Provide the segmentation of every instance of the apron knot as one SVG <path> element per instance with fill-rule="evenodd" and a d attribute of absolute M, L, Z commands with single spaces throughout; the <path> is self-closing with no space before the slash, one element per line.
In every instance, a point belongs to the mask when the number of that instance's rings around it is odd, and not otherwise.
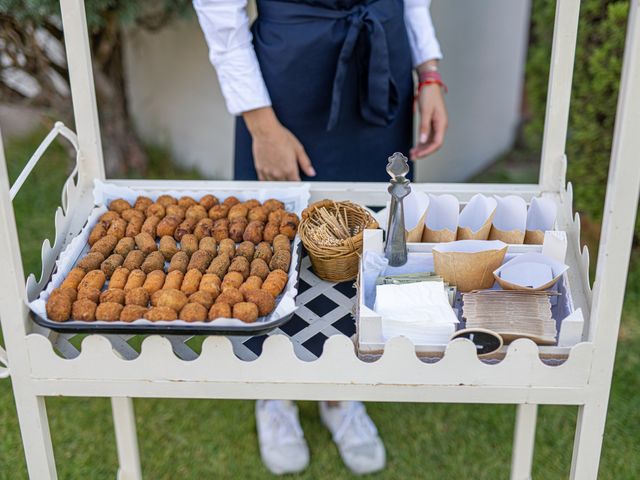
<path fill-rule="evenodd" d="M 361 115 L 365 120 L 374 125 L 383 126 L 389 125 L 394 119 L 397 113 L 399 105 L 397 86 L 391 74 L 389 59 L 389 52 L 385 30 L 374 6 L 377 2 L 360 4 L 349 10 L 346 19 L 349 23 L 348 30 L 340 51 L 333 83 L 331 99 L 331 107 L 326 129 L 330 131 L 337 125 L 339 115 L 343 88 L 349 64 L 354 55 L 357 55 L 358 79 L 362 82 L 359 86 L 359 102 Z"/>

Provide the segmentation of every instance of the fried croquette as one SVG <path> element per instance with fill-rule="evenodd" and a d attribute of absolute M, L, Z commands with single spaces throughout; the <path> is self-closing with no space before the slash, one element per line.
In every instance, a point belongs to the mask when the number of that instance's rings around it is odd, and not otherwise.
<path fill-rule="evenodd" d="M 236 249 L 235 256 L 242 256 L 246 258 L 250 263 L 253 259 L 255 250 L 255 246 L 252 242 L 244 241 L 238 245 Z"/>
<path fill-rule="evenodd" d="M 142 233 L 146 233 L 155 240 L 157 233 L 157 227 L 162 219 L 158 216 L 151 216 L 147 217 L 143 223 L 141 230 Z"/>
<path fill-rule="evenodd" d="M 273 251 L 276 252 L 280 250 L 284 250 L 291 251 L 291 242 L 287 236 L 283 234 L 278 234 L 273 240 Z"/>
<path fill-rule="evenodd" d="M 269 221 L 266 225 L 263 231 L 263 239 L 265 242 L 272 243 L 277 235 L 279 234 L 279 224 L 271 221 Z"/>
<path fill-rule="evenodd" d="M 171 260 L 168 269 L 169 274 L 174 271 L 179 271 L 183 273 L 186 273 L 189 262 L 189 256 L 183 251 L 179 251 L 174 254 Z"/>
<path fill-rule="evenodd" d="M 145 306 L 130 304 L 125 306 L 122 310 L 120 314 L 120 321 L 128 322 L 132 322 L 136 320 L 142 319 L 149 309 Z"/>
<path fill-rule="evenodd" d="M 216 240 L 212 237 L 205 237 L 200 240 L 198 245 L 200 250 L 204 250 L 210 253 L 213 259 L 217 254 L 217 244 Z"/>
<path fill-rule="evenodd" d="M 175 310 L 169 307 L 165 306 L 157 306 L 149 309 L 144 315 L 144 319 L 152 321 L 170 321 L 177 320 L 177 314 Z"/>
<path fill-rule="evenodd" d="M 214 222 L 220 219 L 225 219 L 230 209 L 229 205 L 222 204 L 218 204 L 209 209 L 208 215 Z"/>
<path fill-rule="evenodd" d="M 213 258 L 210 253 L 204 250 L 196 250 L 191 257 L 188 267 L 188 270 L 195 269 L 199 270 L 201 273 L 205 273 L 207 269 Z"/>
<path fill-rule="evenodd" d="M 263 204 L 263 205 L 269 212 L 277 210 L 281 210 L 285 208 L 284 203 L 279 200 L 275 199 L 267 199 Z"/>
<path fill-rule="evenodd" d="M 216 241 L 220 242 L 225 239 L 229 238 L 229 227 L 230 223 L 228 219 L 224 218 L 217 220 L 215 220 L 212 232 L 211 233 L 213 237 Z"/>
<path fill-rule="evenodd" d="M 60 289 L 56 289 L 50 295 L 46 303 L 46 311 L 48 319 L 58 322 L 63 322 L 69 320 L 71 313 L 73 301 L 69 295 L 64 293 Z"/>
<path fill-rule="evenodd" d="M 111 224 L 107 231 L 107 235 L 112 235 L 119 240 L 125 236 L 126 228 L 129 222 L 121 218 L 119 219 L 115 219 Z"/>
<path fill-rule="evenodd" d="M 101 291 L 95 288 L 91 287 L 85 287 L 87 288 L 82 288 L 78 290 L 77 295 L 77 299 L 87 299 L 93 302 L 98 303 L 100 299 Z"/>
<path fill-rule="evenodd" d="M 189 322 L 206 321 L 207 317 L 208 309 L 204 306 L 199 303 L 187 303 L 182 309 L 179 314 L 178 319 Z"/>
<path fill-rule="evenodd" d="M 93 270 L 99 269 L 101 264 L 105 259 L 102 253 L 98 252 L 90 252 L 82 258 L 76 265 L 76 267 L 81 268 L 87 272 Z"/>
<path fill-rule="evenodd" d="M 106 278 L 110 278 L 116 269 L 122 265 L 124 261 L 124 257 L 120 254 L 114 253 L 101 263 L 100 268 L 105 274 Z"/>
<path fill-rule="evenodd" d="M 120 214 L 124 211 L 132 208 L 131 204 L 127 201 L 121 198 L 120 198 L 110 202 L 109 206 L 109 210 L 114 211 Z"/>
<path fill-rule="evenodd" d="M 227 205 L 230 207 L 240 203 L 240 201 L 237 197 L 233 196 L 228 196 L 223 202 L 223 204 Z"/>
<path fill-rule="evenodd" d="M 117 303 L 124 304 L 125 298 L 125 293 L 123 289 L 119 288 L 111 288 L 106 290 L 100 294 L 99 303 L 113 302 Z"/>
<path fill-rule="evenodd" d="M 264 281 L 270 272 L 270 269 L 265 260 L 261 258 L 256 258 L 251 262 L 250 267 L 250 276 L 256 276 L 260 278 L 260 279 Z"/>
<path fill-rule="evenodd" d="M 113 302 L 105 302 L 98 305 L 96 309 L 95 316 L 96 320 L 103 321 L 113 322 L 114 321 L 119 321 L 121 313 L 123 309 L 123 305 Z"/>
<path fill-rule="evenodd" d="M 159 246 L 159 250 L 162 254 L 166 261 L 170 261 L 175 254 L 179 251 L 177 244 L 173 236 L 164 236 L 160 238 Z"/>
<path fill-rule="evenodd" d="M 143 262 L 145 258 L 145 254 L 140 250 L 131 250 L 125 258 L 125 260 L 122 266 L 126 268 L 131 271 L 137 269 L 139 269 Z"/>
<path fill-rule="evenodd" d="M 144 218 L 133 218 L 128 224 L 125 231 L 125 237 L 130 237 L 132 238 L 139 234 L 142 230 L 142 227 L 144 222 Z"/>
<path fill-rule="evenodd" d="M 169 307 L 178 312 L 187 304 L 188 300 L 187 295 L 183 292 L 179 290 L 171 289 L 164 289 L 160 290 L 156 302 L 158 307 Z"/>
<path fill-rule="evenodd" d="M 215 320 L 219 318 L 232 318 L 232 310 L 230 305 L 226 303 L 215 303 L 211 307 L 208 314 L 208 318 L 210 321 Z"/>
<path fill-rule="evenodd" d="M 219 295 L 216 299 L 215 303 L 224 303 L 228 304 L 232 306 L 240 302 L 244 301 L 244 297 L 242 293 L 236 288 L 228 288 Z"/>
<path fill-rule="evenodd" d="M 186 214 L 186 209 L 176 204 L 177 205 L 172 205 L 166 206 L 166 216 L 173 216 L 177 218 L 182 222 L 185 218 Z"/>
<path fill-rule="evenodd" d="M 249 209 L 245 205 L 241 204 L 236 204 L 231 207 L 228 213 L 227 218 L 232 222 L 235 220 L 241 219 L 246 220 L 248 213 Z"/>
<path fill-rule="evenodd" d="M 156 235 L 160 237 L 169 236 L 173 237 L 175 231 L 182 221 L 179 217 L 171 215 L 164 217 L 158 224 L 156 228 Z"/>
<path fill-rule="evenodd" d="M 121 257 L 126 257 L 135 247 L 135 240 L 129 237 L 121 238 L 114 249 L 114 253 L 123 256 Z"/>
<path fill-rule="evenodd" d="M 255 304 L 247 302 L 237 302 L 233 307 L 233 317 L 238 319 L 246 323 L 252 323 L 256 321 L 258 317 L 258 308 Z"/>
<path fill-rule="evenodd" d="M 155 237 L 153 237 L 147 232 L 142 232 L 135 236 L 135 242 L 138 248 L 144 255 L 148 255 L 148 254 L 157 250 L 157 246 L 156 244 Z"/>
<path fill-rule="evenodd" d="M 86 274 L 85 270 L 81 268 L 76 266 L 69 273 L 62 283 L 60 287 L 62 289 L 68 288 L 70 289 L 77 290 L 78 286 Z"/>
<path fill-rule="evenodd" d="M 117 244 L 119 239 L 113 235 L 107 234 L 91 246 L 90 252 L 97 252 L 102 253 L 105 259 L 111 254 Z"/>
<path fill-rule="evenodd" d="M 195 226 L 197 222 L 193 219 L 185 218 L 176 229 L 174 235 L 174 237 L 179 243 L 185 235 L 192 233 Z"/>
<path fill-rule="evenodd" d="M 236 246 L 233 240 L 229 239 L 224 239 L 219 242 L 218 253 L 221 254 L 226 254 L 229 258 L 233 258 L 235 256 Z"/>
<path fill-rule="evenodd" d="M 247 226 L 244 232 L 243 237 L 244 241 L 250 241 L 256 245 L 263 241 L 263 235 L 265 227 L 264 223 L 260 221 L 251 221 Z"/>
<path fill-rule="evenodd" d="M 281 270 L 288 273 L 289 269 L 291 260 L 291 253 L 286 250 L 282 249 L 275 252 L 269 264 L 270 270 Z"/>
<path fill-rule="evenodd" d="M 150 295 L 163 288 L 165 281 L 166 276 L 163 270 L 156 270 L 147 274 L 143 287 Z"/>
<path fill-rule="evenodd" d="M 149 254 L 145 259 L 143 263 L 140 268 L 144 273 L 148 274 L 153 271 L 158 270 L 163 270 L 165 262 L 164 257 L 162 253 L 158 251 L 154 251 Z"/>
<path fill-rule="evenodd" d="M 157 217 L 162 218 L 166 215 L 165 207 L 162 205 L 158 203 L 153 203 L 146 208 L 145 214 L 147 218 L 153 217 Z"/>
<path fill-rule="evenodd" d="M 90 233 L 88 240 L 88 245 L 92 246 L 99 240 L 106 235 L 107 231 L 106 227 L 102 223 L 98 222 L 93 228 Z"/>
<path fill-rule="evenodd" d="M 78 290 L 91 287 L 96 289 L 101 290 L 104 285 L 106 278 L 105 274 L 100 270 L 92 270 L 86 274 L 78 286 Z"/>
<path fill-rule="evenodd" d="M 214 300 L 219 295 L 221 288 L 221 280 L 217 275 L 208 273 L 202 276 L 199 287 L 200 291 L 206 292 L 212 295 Z"/>
<path fill-rule="evenodd" d="M 199 204 L 203 206 L 207 211 L 219 203 L 219 202 L 218 198 L 211 194 L 206 194 L 200 199 Z"/>
<path fill-rule="evenodd" d="M 71 317 L 73 320 L 84 321 L 96 321 L 96 315 L 97 303 L 89 299 L 85 298 L 75 301 L 72 305 Z"/>
<path fill-rule="evenodd" d="M 183 207 L 187 209 L 192 206 L 197 204 L 196 200 L 193 198 L 189 196 L 183 196 L 178 199 L 178 205 Z"/>
<path fill-rule="evenodd" d="M 258 307 L 258 312 L 259 316 L 265 316 L 271 313 L 275 308 L 275 299 L 271 294 L 264 290 L 250 290 L 243 293 L 246 302 L 250 302 L 254 304 Z"/>
<path fill-rule="evenodd" d="M 227 272 L 231 262 L 230 258 L 227 254 L 221 253 L 217 257 L 213 259 L 206 271 L 209 274 L 214 274 L 218 276 L 222 280 Z"/>
<path fill-rule="evenodd" d="M 129 268 L 122 267 L 118 267 L 113 273 L 110 279 L 108 287 L 109 290 L 114 289 L 124 289 L 130 272 Z"/>
<path fill-rule="evenodd" d="M 202 278 L 203 274 L 197 269 L 189 269 L 185 275 L 180 289 L 187 295 L 190 295 L 198 291 L 200 282 Z"/>
<path fill-rule="evenodd" d="M 210 292 L 200 290 L 194 293 L 188 297 L 188 303 L 198 303 L 204 306 L 208 310 L 214 302 L 215 298 Z"/>
<path fill-rule="evenodd" d="M 134 204 L 133 208 L 138 211 L 142 213 L 144 213 L 149 206 L 154 202 L 151 198 L 144 196 L 138 196 Z"/>
<path fill-rule="evenodd" d="M 199 241 L 204 238 L 213 236 L 212 235 L 214 222 L 209 217 L 200 219 L 194 229 L 194 234 Z"/>
<path fill-rule="evenodd" d="M 130 271 L 127 281 L 124 287 L 125 292 L 136 288 L 141 287 L 146 279 L 146 274 L 140 269 Z"/>
<path fill-rule="evenodd" d="M 166 194 L 162 194 L 164 195 L 160 195 L 157 199 L 156 202 L 166 208 L 171 205 L 176 205 L 178 204 L 178 200 L 174 197 L 170 195 Z"/>
<path fill-rule="evenodd" d="M 299 218 L 295 213 L 285 212 L 280 223 L 279 230 L 280 234 L 286 235 L 289 240 L 293 240 L 296 235 L 299 223 Z"/>
<path fill-rule="evenodd" d="M 205 218 L 208 218 L 208 213 L 206 209 L 202 206 L 198 204 L 191 206 L 187 208 L 186 214 L 186 218 L 194 220 L 196 223 Z"/>
<path fill-rule="evenodd" d="M 125 305 L 138 305 L 146 307 L 149 301 L 149 294 L 146 289 L 142 287 L 138 287 L 125 291 Z"/>
<path fill-rule="evenodd" d="M 233 271 L 240 272 L 242 275 L 244 280 L 249 277 L 250 271 L 250 262 L 246 258 L 242 256 L 238 256 L 233 259 L 228 269 L 228 272 L 235 272 Z"/>
<path fill-rule="evenodd" d="M 185 252 L 190 258 L 194 252 L 198 249 L 198 241 L 197 237 L 193 234 L 185 234 L 182 238 L 180 242 L 180 249 Z"/>
<path fill-rule="evenodd" d="M 221 289 L 224 293 L 224 291 L 230 288 L 238 289 L 242 284 L 244 282 L 244 278 L 241 272 L 234 271 L 230 271 L 225 275 L 223 280 L 221 284 Z"/>
<path fill-rule="evenodd" d="M 174 289 L 179 290 L 181 287 L 184 278 L 184 274 L 179 270 L 175 270 L 168 273 L 166 277 L 164 282 L 163 289 Z"/>
<path fill-rule="evenodd" d="M 229 238 L 233 240 L 236 243 L 242 242 L 244 233 L 247 227 L 248 223 L 246 218 L 237 218 L 232 220 L 229 226 Z"/>

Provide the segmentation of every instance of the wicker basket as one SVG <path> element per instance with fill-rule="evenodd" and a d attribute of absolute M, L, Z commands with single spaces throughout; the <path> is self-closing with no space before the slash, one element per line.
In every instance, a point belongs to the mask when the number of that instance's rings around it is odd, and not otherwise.
<path fill-rule="evenodd" d="M 302 220 L 299 227 L 299 232 L 301 240 L 310 257 L 313 269 L 317 276 L 327 281 L 338 282 L 356 279 L 358 270 L 358 263 L 362 250 L 364 229 L 378 229 L 378 224 L 369 211 L 358 205 L 348 201 L 338 202 L 331 200 L 322 200 L 311 205 L 302 212 Z M 324 244 L 318 241 L 318 223 L 322 223 L 322 216 L 319 211 L 323 209 L 323 214 L 329 214 L 336 218 L 340 217 L 347 226 L 352 236 L 348 238 Z"/>

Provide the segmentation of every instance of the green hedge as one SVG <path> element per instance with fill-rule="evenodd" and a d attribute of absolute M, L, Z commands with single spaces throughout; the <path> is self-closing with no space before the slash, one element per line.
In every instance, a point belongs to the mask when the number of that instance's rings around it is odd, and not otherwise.
<path fill-rule="evenodd" d="M 628 12 L 628 0 L 583 0 L 580 17 L 567 145 L 568 169 L 568 179 L 573 183 L 575 208 L 597 222 L 601 220 L 610 155 Z M 549 66 L 556 0 L 533 0 L 531 40 L 527 64 L 526 91 L 532 120 L 524 127 L 525 139 L 530 146 L 539 146 L 542 138 Z M 640 221 L 636 222 L 636 232 L 640 234 Z"/>

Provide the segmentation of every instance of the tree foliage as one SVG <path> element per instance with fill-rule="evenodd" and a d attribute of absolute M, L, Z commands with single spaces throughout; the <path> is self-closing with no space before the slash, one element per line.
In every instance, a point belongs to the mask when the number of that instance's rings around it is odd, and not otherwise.
<path fill-rule="evenodd" d="M 145 170 L 146 156 L 134 132 L 129 116 L 125 87 L 122 41 L 124 28 L 134 27 L 155 30 L 162 28 L 174 17 L 190 10 L 190 0 L 85 0 L 85 6 L 93 58 L 94 77 L 99 107 L 107 172 L 111 175 L 122 174 L 126 169 Z M 72 109 L 59 4 L 58 0 L 0 0 L 0 93 L 2 102 L 36 107 L 56 118 L 72 124 Z"/>
<path fill-rule="evenodd" d="M 622 63 L 629 2 L 624 0 L 584 0 L 581 4 L 581 10 L 575 64 L 567 145 L 568 169 L 568 179 L 573 183 L 576 208 L 595 220 L 601 220 L 609 164 Z M 527 95 L 532 113 L 532 120 L 525 128 L 525 135 L 529 142 L 538 145 L 542 136 L 556 0 L 537 0 L 533 2 L 531 41 L 527 66 Z M 636 224 L 636 232 L 640 234 L 640 220 Z"/>

